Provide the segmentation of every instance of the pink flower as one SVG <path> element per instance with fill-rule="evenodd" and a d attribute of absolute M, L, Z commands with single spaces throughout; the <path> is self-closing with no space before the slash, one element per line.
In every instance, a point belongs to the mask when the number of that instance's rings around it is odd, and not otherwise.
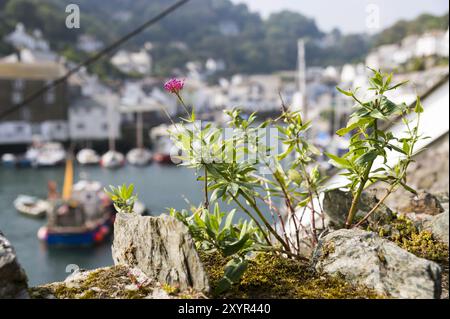
<path fill-rule="evenodd" d="M 164 84 L 164 86 L 165 90 L 171 93 L 178 94 L 183 89 L 184 85 L 184 82 L 185 81 L 174 78 L 172 78 Z"/>

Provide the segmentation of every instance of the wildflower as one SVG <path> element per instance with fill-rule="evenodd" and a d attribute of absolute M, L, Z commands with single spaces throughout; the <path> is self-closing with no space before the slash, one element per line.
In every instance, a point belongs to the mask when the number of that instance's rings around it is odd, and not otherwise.
<path fill-rule="evenodd" d="M 176 94 L 178 95 L 181 90 L 182 90 L 184 86 L 184 82 L 185 81 L 174 78 L 166 82 L 164 85 L 165 90 L 171 93 Z"/>

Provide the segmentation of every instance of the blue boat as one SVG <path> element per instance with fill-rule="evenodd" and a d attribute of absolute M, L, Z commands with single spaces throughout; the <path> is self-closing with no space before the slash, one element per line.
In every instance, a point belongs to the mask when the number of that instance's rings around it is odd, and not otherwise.
<path fill-rule="evenodd" d="M 51 227 L 45 226 L 40 229 L 38 233 L 38 238 L 50 246 L 91 246 L 102 242 L 110 235 L 114 222 L 114 216 L 109 217 L 98 224 L 90 228 L 86 227 L 75 228 L 61 227 Z"/>
<path fill-rule="evenodd" d="M 53 208 L 47 215 L 48 220 L 46 225 L 40 228 L 37 235 L 41 241 L 50 246 L 91 246 L 102 242 L 108 237 L 112 230 L 116 212 L 110 199 L 104 192 L 100 183 L 93 181 L 82 180 L 75 184 L 70 190 L 70 197 L 63 194 L 63 198 L 55 200 L 53 204 Z"/>

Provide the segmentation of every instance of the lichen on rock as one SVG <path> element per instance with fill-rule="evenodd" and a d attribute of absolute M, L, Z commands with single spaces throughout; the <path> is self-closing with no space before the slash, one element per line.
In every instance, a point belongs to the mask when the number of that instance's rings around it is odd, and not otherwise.
<path fill-rule="evenodd" d="M 112 248 L 113 261 L 117 265 L 126 265 L 139 268 L 151 279 L 157 282 L 175 287 L 182 291 L 191 288 L 200 292 L 208 292 L 210 288 L 207 276 L 200 260 L 193 240 L 186 226 L 171 216 L 163 215 L 156 217 L 152 217 L 132 215 L 126 215 L 118 213 L 114 227 L 114 240 Z"/>
<path fill-rule="evenodd" d="M 0 231 L 0 299 L 7 298 L 28 298 L 27 287 L 27 276 L 19 263 L 14 249 L 11 244 Z"/>
<path fill-rule="evenodd" d="M 441 293 L 441 268 L 434 262 L 417 257 L 401 248 L 391 241 L 379 237 L 376 233 L 355 229 L 350 230 L 342 229 L 325 236 L 319 243 L 314 255 L 314 266 L 317 271 L 333 275 L 342 276 L 351 283 L 363 285 L 375 289 L 378 293 L 386 294 L 394 298 L 439 298 Z M 324 251 L 323 247 L 332 241 L 335 248 L 334 252 Z"/>
<path fill-rule="evenodd" d="M 187 296 L 190 298 L 203 298 L 203 295 L 191 290 L 183 291 L 167 291 L 166 287 L 153 281 L 144 274 L 141 270 L 123 265 L 107 267 L 90 271 L 78 271 L 71 275 L 63 282 L 59 282 L 31 288 L 29 290 L 31 298 L 38 299 L 165 299 L 184 298 Z"/>

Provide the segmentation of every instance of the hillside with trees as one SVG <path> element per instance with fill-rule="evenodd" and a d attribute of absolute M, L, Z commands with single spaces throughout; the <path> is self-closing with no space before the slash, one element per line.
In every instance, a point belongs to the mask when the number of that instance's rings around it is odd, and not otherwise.
<path fill-rule="evenodd" d="M 448 14 L 444 17 L 421 16 L 416 20 L 409 22 L 402 21 L 372 38 L 363 34 L 343 34 L 338 30 L 327 33 L 320 30 L 314 20 L 299 13 L 284 11 L 274 14 L 263 20 L 259 14 L 249 11 L 246 5 L 234 4 L 228 0 L 197 0 L 191 2 L 162 21 L 131 40 L 126 46 L 127 50 L 140 48 L 145 42 L 152 42 L 156 75 L 168 75 L 175 68 L 183 68 L 187 61 L 203 61 L 208 58 L 223 59 L 227 66 L 226 75 L 237 73 L 264 73 L 295 68 L 297 61 L 297 38 L 307 38 L 306 52 L 308 66 L 340 65 L 344 63 L 362 61 L 372 46 L 394 41 L 411 32 L 448 25 Z M 0 37 L 12 30 L 17 22 L 22 21 L 29 30 L 40 28 L 54 50 L 72 59 L 78 60 L 85 57 L 75 49 L 78 36 L 88 33 L 95 36 L 106 43 L 110 42 L 136 27 L 168 6 L 168 0 L 107 0 L 77 0 L 81 13 L 81 30 L 64 28 L 66 5 L 73 2 L 69 0 L 3 0 L 0 4 Z M 0 54 L 7 54 L 12 49 L 1 43 Z"/>

